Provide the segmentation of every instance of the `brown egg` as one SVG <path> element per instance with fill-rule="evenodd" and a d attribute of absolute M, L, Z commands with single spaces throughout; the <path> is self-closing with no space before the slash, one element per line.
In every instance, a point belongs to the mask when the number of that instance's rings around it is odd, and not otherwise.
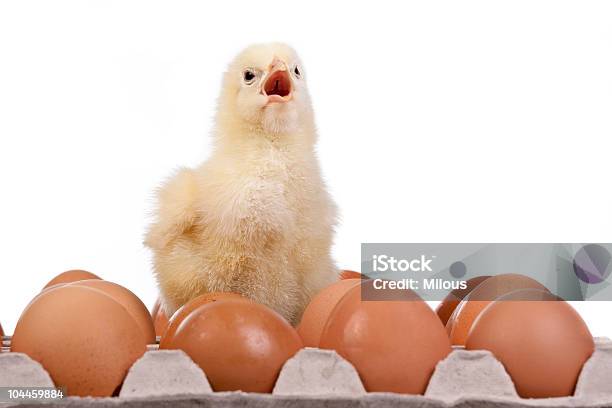
<path fill-rule="evenodd" d="M 451 291 L 441 302 L 436 309 L 436 312 L 443 324 L 446 325 L 453 312 L 463 298 L 469 294 L 472 290 L 490 276 L 477 276 L 466 281 L 466 289 L 456 289 Z"/>
<path fill-rule="evenodd" d="M 12 340 L 11 351 L 24 353 L 41 364 L 48 371 L 57 387 L 66 387 L 67 395 L 84 396 L 110 396 L 117 393 L 128 369 L 146 351 L 146 343 L 139 327 L 124 307 L 105 293 L 93 288 L 65 285 L 45 291 L 33 300 L 24 311 L 16 326 Z"/>
<path fill-rule="evenodd" d="M 362 285 L 352 287 L 335 307 L 323 331 L 320 344 L 321 348 L 336 350 L 343 357 L 353 364 L 357 370 L 368 392 L 390 392 L 414 394 L 423 394 L 436 365 L 450 353 L 451 347 L 445 331 L 438 317 L 420 297 L 410 290 L 401 290 L 393 297 L 404 300 L 386 301 L 361 301 Z"/>
<path fill-rule="evenodd" d="M 301 340 L 294 328 L 275 312 L 265 306 L 245 300 L 228 299 L 223 301 L 203 304 L 189 314 L 178 328 L 171 342 L 163 348 L 182 349 L 203 369 L 215 391 L 238 391 L 270 393 L 285 361 L 293 356 L 302 346 Z"/>
<path fill-rule="evenodd" d="M 73 282 L 69 285 L 74 286 L 82 286 L 89 287 L 103 291 L 122 305 L 134 319 L 141 329 L 147 343 L 154 344 L 156 340 L 155 330 L 152 318 L 147 308 L 141 300 L 132 292 L 128 289 L 118 284 L 112 282 L 96 279 Z"/>
<path fill-rule="evenodd" d="M 152 317 L 153 319 L 156 336 L 163 336 L 167 327 L 169 323 L 169 319 L 166 314 L 164 310 L 161 306 L 161 302 L 160 299 L 157 299 L 151 312 Z"/>
<path fill-rule="evenodd" d="M 323 330 L 328 319 L 333 309 L 340 300 L 352 287 L 361 283 L 361 279 L 345 279 L 337 282 L 321 290 L 311 301 L 304 312 L 300 323 L 296 329 L 303 342 L 304 346 L 311 347 L 318 347 Z"/>
<path fill-rule="evenodd" d="M 348 279 L 360 279 L 362 278 L 362 274 L 358 272 L 349 270 L 342 270 L 340 274 L 340 278 L 341 280 Z"/>
<path fill-rule="evenodd" d="M 58 275 L 51 280 L 45 285 L 43 289 L 45 289 L 58 284 L 64 284 L 82 280 L 97 279 L 102 279 L 94 274 L 90 272 L 83 270 L 69 270 Z"/>
<path fill-rule="evenodd" d="M 62 273 L 58 275 L 46 284 L 44 288 L 31 299 L 28 305 L 23 309 L 22 313 L 26 310 L 29 305 L 36 300 L 38 296 L 52 289 L 62 286 L 66 285 L 83 280 L 99 280 L 101 279 L 94 274 L 83 270 L 71 270 Z"/>
<path fill-rule="evenodd" d="M 527 276 L 516 274 L 504 274 L 491 277 L 485 280 L 468 294 L 455 309 L 447 323 L 447 331 L 453 345 L 464 345 L 468 334 L 474 322 L 482 311 L 494 300 L 508 293 L 521 289 L 538 289 L 547 291 L 546 287 L 535 280 Z"/>
<path fill-rule="evenodd" d="M 248 300 L 239 294 L 227 292 L 214 292 L 212 293 L 208 293 L 199 296 L 193 299 L 183 306 L 173 314 L 161 339 L 159 346 L 163 348 L 171 343 L 177 329 L 182 322 L 190 313 L 201 305 L 212 302 L 229 299 L 237 299 Z"/>
<path fill-rule="evenodd" d="M 594 341 L 585 323 L 574 309 L 566 302 L 545 291 L 533 290 L 522 290 L 505 295 L 492 303 L 483 311 L 471 330 L 465 348 L 470 350 L 483 349 L 491 351 L 503 365 L 513 380 L 518 394 L 524 398 L 542 398 L 572 396 L 581 368 L 594 351 Z"/>

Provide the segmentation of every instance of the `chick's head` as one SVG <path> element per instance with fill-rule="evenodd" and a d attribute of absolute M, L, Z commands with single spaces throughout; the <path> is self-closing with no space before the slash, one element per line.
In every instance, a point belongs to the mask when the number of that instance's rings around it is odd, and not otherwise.
<path fill-rule="evenodd" d="M 226 123 L 243 124 L 251 128 L 257 128 L 271 134 L 290 133 L 311 122 L 311 112 L 310 100 L 306 86 L 303 67 L 295 51 L 285 44 L 274 43 L 270 44 L 259 44 L 248 47 L 239 54 L 230 65 L 225 75 L 222 93 L 220 99 L 219 114 Z"/>

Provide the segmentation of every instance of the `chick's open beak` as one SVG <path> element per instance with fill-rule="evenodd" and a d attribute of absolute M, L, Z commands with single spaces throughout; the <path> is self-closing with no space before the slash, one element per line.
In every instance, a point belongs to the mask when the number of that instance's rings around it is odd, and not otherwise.
<path fill-rule="evenodd" d="M 290 76 L 285 63 L 278 59 L 276 57 L 270 65 L 269 73 L 263 85 L 262 94 L 268 97 L 268 103 L 281 103 L 290 101 L 292 97 L 292 84 Z"/>

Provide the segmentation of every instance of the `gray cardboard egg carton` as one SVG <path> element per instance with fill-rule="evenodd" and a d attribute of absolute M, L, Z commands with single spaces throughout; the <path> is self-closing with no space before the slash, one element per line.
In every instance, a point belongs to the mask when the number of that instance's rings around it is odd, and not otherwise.
<path fill-rule="evenodd" d="M 456 349 L 437 366 L 424 396 L 406 395 L 387 393 L 366 393 L 357 373 L 353 366 L 333 351 L 310 348 L 303 349 L 287 362 L 282 369 L 272 394 L 255 394 L 240 392 L 213 392 L 202 370 L 181 350 L 157 350 L 154 345 L 129 370 L 118 397 L 108 398 L 88 398 L 72 397 L 45 403 L 45 407 L 160 407 L 265 407 L 282 408 L 316 406 L 333 408 L 358 407 L 405 407 L 434 408 L 461 407 L 471 408 L 490 407 L 612 407 L 612 340 L 597 337 L 595 354 L 584 365 L 573 397 L 541 399 L 520 399 L 511 380 L 501 363 L 486 351 L 471 351 Z M 6 352 L 7 340 L 0 356 L 0 387 L 53 387 L 51 379 L 42 366 L 24 354 Z M 42 403 L 38 402 L 19 405 L 40 407 Z M 14 406 L 18 404 L 6 404 L 2 406 Z"/>

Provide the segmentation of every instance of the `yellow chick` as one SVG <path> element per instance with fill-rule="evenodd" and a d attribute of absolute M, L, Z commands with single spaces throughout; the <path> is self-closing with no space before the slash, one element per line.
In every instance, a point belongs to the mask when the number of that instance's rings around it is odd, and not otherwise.
<path fill-rule="evenodd" d="M 314 148 L 317 137 L 303 66 L 294 50 L 287 45 L 274 43 L 250 46 L 238 55 L 225 73 L 213 132 L 214 148 L 210 158 L 195 169 L 182 169 L 160 189 L 156 221 L 150 226 L 145 242 L 154 252 L 154 267 L 164 306 L 169 315 L 192 298 L 204 293 L 218 291 L 236 292 L 274 309 L 293 324 L 297 324 L 305 307 L 316 292 L 338 279 L 338 272 L 330 253 L 336 219 L 336 208 L 324 185 Z"/>

